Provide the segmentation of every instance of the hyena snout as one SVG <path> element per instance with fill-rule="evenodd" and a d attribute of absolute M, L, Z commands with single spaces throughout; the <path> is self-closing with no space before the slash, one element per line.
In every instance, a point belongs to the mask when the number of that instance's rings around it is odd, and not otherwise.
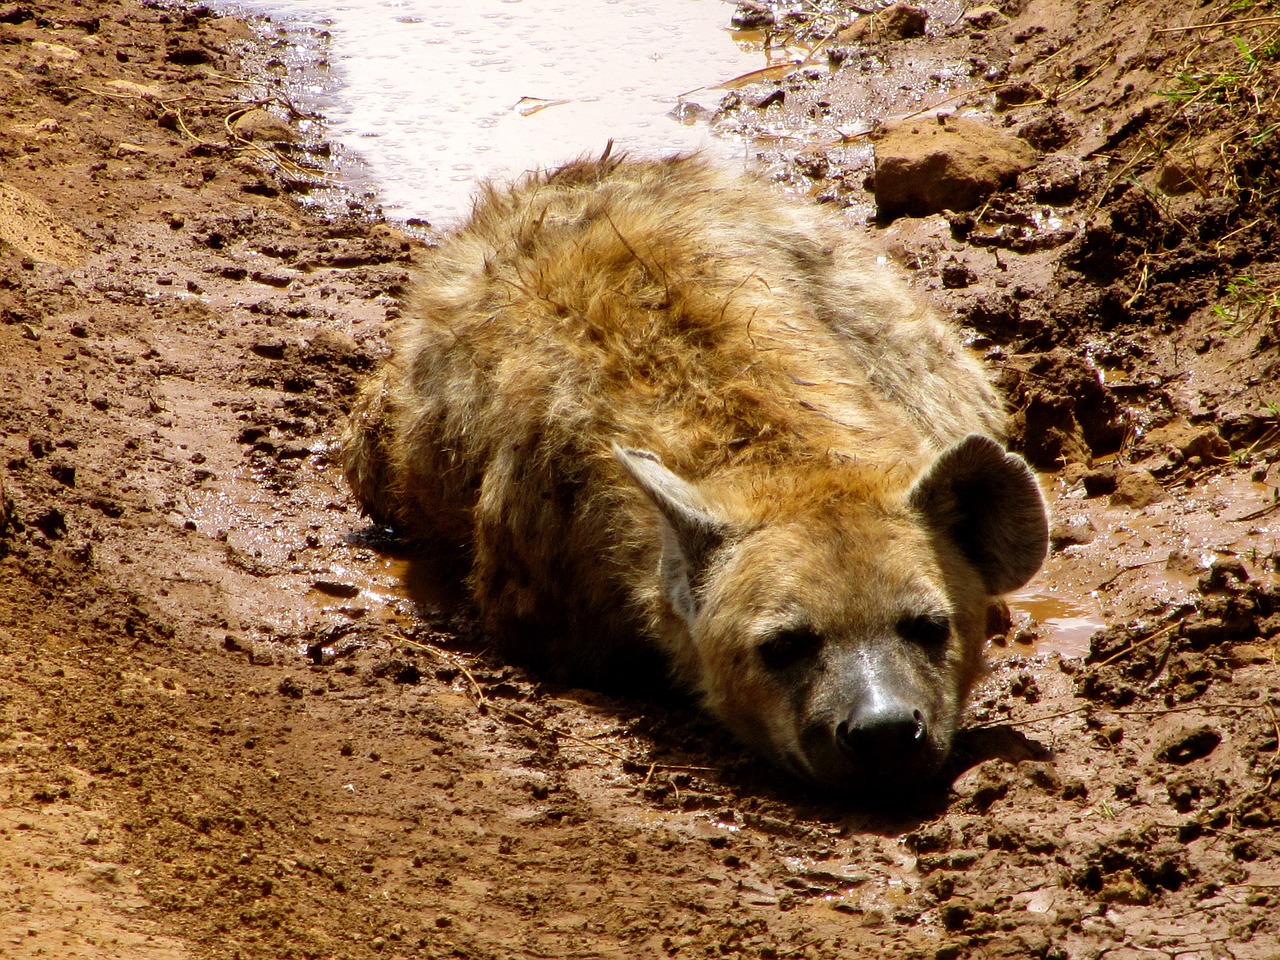
<path fill-rule="evenodd" d="M 834 733 L 838 747 L 850 761 L 860 764 L 872 764 L 879 768 L 898 766 L 914 767 L 929 760 L 928 726 L 923 710 L 909 702 L 896 698 L 879 698 L 873 701 L 857 705 L 848 716 L 837 724 Z"/>
<path fill-rule="evenodd" d="M 815 683 L 798 743 L 811 778 L 857 793 L 866 788 L 908 790 L 924 786 L 934 780 L 947 753 L 954 730 L 946 689 L 893 662 L 895 658 L 863 655 L 826 671 Z"/>

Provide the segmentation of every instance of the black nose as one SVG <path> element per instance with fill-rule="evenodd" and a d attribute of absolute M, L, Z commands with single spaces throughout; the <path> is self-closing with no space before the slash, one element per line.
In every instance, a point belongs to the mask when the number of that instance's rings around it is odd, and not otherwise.
<path fill-rule="evenodd" d="M 840 747 L 850 758 L 863 763 L 881 761 L 898 763 L 915 761 L 928 745 L 926 721 L 921 711 L 901 702 L 892 702 L 868 706 L 861 706 L 836 727 L 836 737 Z"/>

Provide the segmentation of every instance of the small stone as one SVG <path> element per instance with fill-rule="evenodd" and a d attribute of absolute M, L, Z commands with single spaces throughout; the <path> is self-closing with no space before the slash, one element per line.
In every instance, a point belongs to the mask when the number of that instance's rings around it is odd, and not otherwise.
<path fill-rule="evenodd" d="M 295 699 L 303 697 L 306 691 L 304 686 L 296 679 L 292 677 L 284 677 L 277 686 L 277 692 L 284 696 Z"/>
<path fill-rule="evenodd" d="M 312 586 L 316 590 L 331 596 L 348 599 L 358 596 L 360 592 L 360 587 L 352 583 L 321 579 L 313 582 Z"/>
<path fill-rule="evenodd" d="M 260 108 L 247 111 L 233 122 L 232 128 L 236 135 L 245 140 L 278 143 L 290 143 L 298 141 L 298 134 L 287 122 Z"/>
<path fill-rule="evenodd" d="M 1082 545 L 1090 543 L 1097 537 L 1097 531 L 1091 519 L 1086 515 L 1076 515 L 1068 517 L 1055 519 L 1051 526 L 1050 533 L 1050 546 L 1056 552 L 1072 545 Z"/>
<path fill-rule="evenodd" d="M 968 9 L 962 16 L 963 21 L 975 29 L 988 30 L 993 29 L 1008 22 L 1008 20 L 997 7 L 984 5 Z"/>
<path fill-rule="evenodd" d="M 1117 488 L 1117 477 L 1114 465 L 1108 464 L 1085 472 L 1080 479 L 1087 497 L 1094 497 L 1112 494 Z"/>
<path fill-rule="evenodd" d="M 1110 494 L 1110 504 L 1118 506 L 1124 506 L 1139 510 L 1164 499 L 1166 495 L 1164 489 L 1152 474 L 1145 470 L 1137 470 L 1120 477 L 1117 481 L 1115 490 Z"/>

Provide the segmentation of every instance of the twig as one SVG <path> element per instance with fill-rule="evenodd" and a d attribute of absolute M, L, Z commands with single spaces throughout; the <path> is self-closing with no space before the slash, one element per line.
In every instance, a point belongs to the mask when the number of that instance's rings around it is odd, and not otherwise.
<path fill-rule="evenodd" d="M 1019 720 L 987 721 L 973 725 L 967 729 L 980 729 L 1001 726 L 1016 727 L 1027 726 L 1090 711 L 1096 707 L 1092 704 L 1056 713 Z M 1142 716 L 1163 716 L 1176 713 L 1182 713 L 1199 711 L 1207 714 L 1211 712 L 1204 704 L 1190 703 L 1185 705 L 1152 709 L 1136 709 L 1130 710 L 1118 709 L 1107 711 L 1121 717 Z M 1265 700 L 1261 702 L 1232 702 L 1213 704 L 1214 709 L 1267 709 L 1271 712 L 1271 704 Z"/>
<path fill-rule="evenodd" d="M 1271 504 L 1241 517 L 1233 518 L 1231 522 L 1241 522 L 1253 520 L 1266 516 L 1280 509 L 1280 499 Z"/>
<path fill-rule="evenodd" d="M 1029 725 L 1050 720 L 1057 719 L 1088 711 L 1091 706 L 1082 706 L 1061 712 L 1023 720 L 997 720 L 985 721 L 975 724 L 967 729 L 981 729 L 1002 726 L 1008 726 L 1012 727 Z"/>
<path fill-rule="evenodd" d="M 1140 639 L 1133 641 L 1111 656 L 1097 664 L 1097 667 L 1106 666 L 1123 656 L 1144 645 L 1172 631 L 1178 627 L 1188 614 L 1184 614 L 1177 620 L 1152 634 Z"/>
<path fill-rule="evenodd" d="M 1280 15 L 1269 15 L 1259 17 L 1239 19 L 1227 19 L 1208 23 L 1189 26 L 1160 28 L 1155 29 L 1153 33 L 1164 33 L 1187 32 L 1209 29 L 1221 26 L 1239 26 L 1256 23 L 1276 22 L 1280 24 Z"/>
<path fill-rule="evenodd" d="M 1096 589 L 1101 590 L 1105 590 L 1123 575 L 1129 572 L 1148 566 L 1159 564 L 1168 561 L 1161 559 L 1157 559 L 1128 565 L 1122 568 L 1115 574 L 1111 577 L 1097 585 Z"/>

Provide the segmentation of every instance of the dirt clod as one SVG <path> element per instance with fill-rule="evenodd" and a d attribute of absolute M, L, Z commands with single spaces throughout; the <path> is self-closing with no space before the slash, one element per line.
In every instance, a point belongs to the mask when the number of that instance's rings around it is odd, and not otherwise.
<path fill-rule="evenodd" d="M 956 117 L 943 122 L 909 121 L 887 126 L 875 143 L 874 191 L 878 218 L 886 222 L 903 215 L 924 216 L 949 210 L 970 211 L 999 188 L 1014 184 L 1019 173 L 1033 165 L 1036 153 L 1028 144 L 979 122 Z"/>
<path fill-rule="evenodd" d="M 1220 731 L 1206 725 L 1201 725 L 1188 730 L 1181 731 L 1172 735 L 1157 748 L 1155 755 L 1158 760 L 1177 765 L 1185 765 L 1209 755 L 1222 742 L 1222 735 Z"/>

